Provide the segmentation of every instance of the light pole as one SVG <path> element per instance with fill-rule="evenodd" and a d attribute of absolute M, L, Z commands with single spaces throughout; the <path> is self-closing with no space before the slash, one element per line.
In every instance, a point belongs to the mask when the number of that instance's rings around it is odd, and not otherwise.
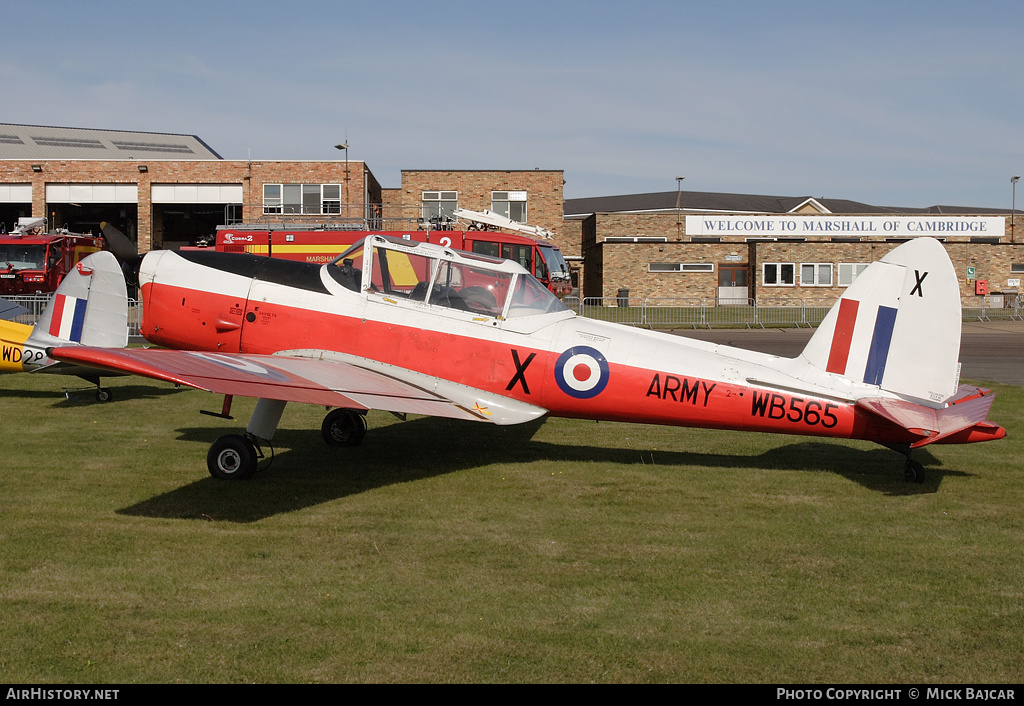
<path fill-rule="evenodd" d="M 345 183 L 344 190 L 345 214 L 347 218 L 349 199 L 348 189 L 349 175 L 349 169 L 348 152 L 349 146 L 347 138 L 344 143 L 336 145 L 334 148 L 345 151 L 345 158 L 344 181 Z"/>
<path fill-rule="evenodd" d="M 677 186 L 677 198 L 676 202 L 677 220 L 677 240 L 681 240 L 681 184 L 685 177 L 686 176 L 676 176 Z"/>
<path fill-rule="evenodd" d="M 1020 178 L 1020 176 L 1019 175 L 1011 177 L 1012 191 L 1011 223 L 1011 244 L 1014 240 L 1015 211 L 1015 191 L 1016 185 Z"/>

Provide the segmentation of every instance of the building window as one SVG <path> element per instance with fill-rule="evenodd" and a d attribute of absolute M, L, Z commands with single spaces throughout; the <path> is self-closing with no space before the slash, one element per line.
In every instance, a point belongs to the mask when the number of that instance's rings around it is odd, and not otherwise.
<path fill-rule="evenodd" d="M 422 217 L 424 221 L 437 223 L 446 220 L 454 219 L 454 212 L 458 207 L 458 191 L 422 191 Z"/>
<path fill-rule="evenodd" d="M 341 214 L 341 186 L 336 184 L 324 184 L 322 194 L 322 204 L 323 212 L 329 214 Z"/>
<path fill-rule="evenodd" d="M 1011 274 L 1024 274 L 1024 263 L 1011 263 Z"/>
<path fill-rule="evenodd" d="M 263 189 L 263 212 L 266 214 L 275 214 L 282 213 L 282 196 L 280 184 L 264 184 Z"/>
<path fill-rule="evenodd" d="M 670 272 L 689 273 L 709 273 L 714 272 L 714 265 L 711 263 L 649 263 L 648 268 L 648 273 L 666 273 Z"/>
<path fill-rule="evenodd" d="M 869 265 L 869 263 L 844 263 L 840 262 L 838 265 L 838 284 L 842 287 L 849 287 L 854 281 Z"/>
<path fill-rule="evenodd" d="M 801 263 L 801 286 L 832 286 L 833 282 L 832 273 L 832 267 L 831 263 Z"/>
<path fill-rule="evenodd" d="M 491 210 L 512 220 L 521 223 L 527 223 L 527 191 L 492 191 Z"/>
<path fill-rule="evenodd" d="M 263 213 L 268 214 L 283 214 L 324 215 L 340 213 L 340 184 L 263 184 Z"/>
<path fill-rule="evenodd" d="M 796 267 L 794 263 L 763 263 L 763 284 L 766 286 L 795 286 L 795 273 Z"/>

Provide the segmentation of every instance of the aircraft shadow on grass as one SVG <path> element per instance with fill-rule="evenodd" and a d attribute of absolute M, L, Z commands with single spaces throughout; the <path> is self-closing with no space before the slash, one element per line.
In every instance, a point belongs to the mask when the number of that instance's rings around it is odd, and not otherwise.
<path fill-rule="evenodd" d="M 68 378 L 68 384 L 62 387 L 68 392 L 53 389 L 29 390 L 16 388 L 0 389 L 0 398 L 19 398 L 27 400 L 52 400 L 54 408 L 61 408 L 98 405 L 95 395 L 95 386 L 87 385 L 84 381 Z M 113 388 L 114 395 L 113 402 L 141 399 L 157 399 L 179 392 L 179 390 L 171 387 L 156 385 L 137 384 L 120 386 Z"/>
<path fill-rule="evenodd" d="M 154 385 L 136 384 L 138 385 L 124 385 L 112 389 L 114 395 L 111 402 L 134 400 L 147 400 L 158 399 L 179 393 L 180 389 L 171 387 Z M 93 406 L 98 404 L 95 395 L 95 387 L 73 386 L 69 385 L 64 399 L 58 401 L 54 404 L 55 408 L 83 406 Z M 54 393 L 50 392 L 46 394 L 52 397 Z"/>
<path fill-rule="evenodd" d="M 682 474 L 692 467 L 727 469 L 740 468 L 836 473 L 871 490 L 892 496 L 936 492 L 944 476 L 965 476 L 967 472 L 940 468 L 940 462 L 925 449 L 917 456 L 928 468 L 928 478 L 924 484 L 906 484 L 902 477 L 902 460 L 897 453 L 880 447 L 862 450 L 839 444 L 815 441 L 789 442 L 754 455 L 692 451 L 646 450 L 605 445 L 579 446 L 532 439 L 545 420 L 505 427 L 437 418 L 420 418 L 371 429 L 360 446 L 352 448 L 328 447 L 313 430 L 279 430 L 275 440 L 275 453 L 270 467 L 256 476 L 256 483 L 228 483 L 206 476 L 192 483 L 118 511 L 126 515 L 168 518 L 250 522 L 395 484 L 406 483 L 498 463 L 513 464 L 546 461 L 571 463 L 601 463 L 671 467 Z M 201 443 L 223 433 L 224 429 L 190 428 L 180 430 L 179 440 Z"/>

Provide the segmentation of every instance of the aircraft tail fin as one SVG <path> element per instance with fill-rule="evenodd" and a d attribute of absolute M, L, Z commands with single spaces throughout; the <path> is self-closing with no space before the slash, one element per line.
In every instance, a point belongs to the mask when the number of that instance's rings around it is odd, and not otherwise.
<path fill-rule="evenodd" d="M 69 342 L 105 348 L 121 348 L 127 346 L 128 332 L 127 326 L 128 306 L 125 280 L 116 258 L 109 251 L 101 251 L 82 259 L 74 269 L 65 276 L 32 332 L 28 343 L 41 348 Z"/>
<path fill-rule="evenodd" d="M 944 247 L 934 239 L 922 237 L 902 244 L 863 271 L 830 311 L 801 354 L 810 364 L 824 371 L 878 387 L 934 408 L 939 408 L 958 391 L 961 315 L 959 280 Z"/>

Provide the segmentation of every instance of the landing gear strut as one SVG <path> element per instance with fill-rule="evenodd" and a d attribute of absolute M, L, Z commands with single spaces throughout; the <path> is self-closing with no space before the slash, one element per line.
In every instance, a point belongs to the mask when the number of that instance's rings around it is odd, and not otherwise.
<path fill-rule="evenodd" d="M 925 467 L 919 462 L 912 459 L 912 450 L 909 445 L 882 444 L 888 448 L 899 453 L 905 457 L 904 474 L 904 482 L 921 484 L 925 482 L 926 474 Z"/>
<path fill-rule="evenodd" d="M 244 436 L 232 434 L 220 437 L 212 444 L 207 457 L 209 473 L 214 477 L 223 480 L 245 480 L 251 478 L 258 469 L 257 465 L 264 456 L 260 442 L 265 442 L 269 445 L 275 433 L 286 403 L 278 400 L 260 399 L 257 403 Z M 224 408 L 223 416 L 229 418 L 230 406 L 230 398 L 226 398 Z"/>
<path fill-rule="evenodd" d="M 95 398 L 97 402 L 104 403 L 113 400 L 113 394 L 109 388 L 102 387 L 101 380 L 98 376 L 84 376 L 78 376 L 95 385 Z M 73 392 L 80 392 L 88 388 L 71 388 L 65 387 L 63 390 L 67 399 L 70 399 Z"/>
<path fill-rule="evenodd" d="M 268 445 L 273 457 L 273 448 L 270 444 L 280 421 L 286 402 L 277 400 L 259 399 L 244 435 L 231 434 L 219 437 L 210 447 L 207 458 L 209 472 L 215 478 L 222 480 L 247 480 L 257 472 L 260 460 L 264 459 L 262 444 Z M 346 446 L 357 446 L 362 440 L 368 428 L 363 410 L 337 408 L 330 411 L 324 419 L 321 431 L 326 442 L 333 445 Z M 223 414 L 215 415 L 230 419 L 230 398 L 226 398 Z"/>
<path fill-rule="evenodd" d="M 912 458 L 912 450 L 909 446 L 903 445 L 885 445 L 889 448 L 901 454 L 905 457 L 904 472 L 904 482 L 921 484 L 925 482 L 926 474 L 925 468 L 920 462 L 916 461 Z"/>

